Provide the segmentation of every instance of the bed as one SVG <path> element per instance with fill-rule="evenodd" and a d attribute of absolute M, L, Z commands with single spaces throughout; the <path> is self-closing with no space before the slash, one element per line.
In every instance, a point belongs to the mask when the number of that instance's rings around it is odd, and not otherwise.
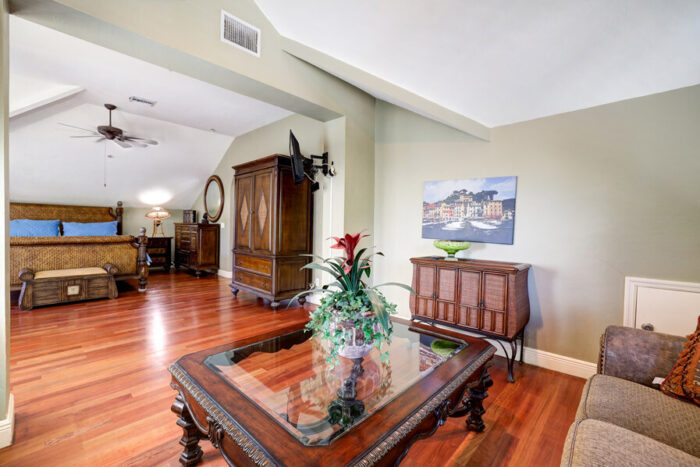
<path fill-rule="evenodd" d="M 10 284 L 13 291 L 19 290 L 22 283 L 19 278 L 20 269 L 28 268 L 37 271 L 73 268 L 100 267 L 109 263 L 118 267 L 117 280 L 138 279 L 139 291 L 145 291 L 147 286 L 148 271 L 146 247 L 148 239 L 143 227 L 138 237 L 122 234 L 122 224 L 123 208 L 120 201 L 116 209 L 109 207 L 78 206 L 24 203 L 10 203 L 10 219 L 59 220 L 63 222 L 104 222 L 117 221 L 117 235 L 103 236 L 16 237 L 10 237 Z"/>

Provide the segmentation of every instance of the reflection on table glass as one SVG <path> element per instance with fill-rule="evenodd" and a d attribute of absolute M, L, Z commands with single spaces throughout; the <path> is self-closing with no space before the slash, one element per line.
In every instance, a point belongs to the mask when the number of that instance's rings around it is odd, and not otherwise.
<path fill-rule="evenodd" d="M 206 365 L 265 412 L 305 445 L 327 445 L 380 409 L 446 361 L 466 348 L 467 344 L 461 341 L 450 341 L 417 332 L 400 323 L 394 323 L 394 332 L 389 349 L 389 358 L 382 362 L 379 351 L 375 348 L 359 362 L 342 358 L 333 369 L 326 361 L 327 352 L 323 348 L 324 343 L 317 338 L 311 339 L 308 331 L 302 330 L 210 356 L 205 361 Z"/>

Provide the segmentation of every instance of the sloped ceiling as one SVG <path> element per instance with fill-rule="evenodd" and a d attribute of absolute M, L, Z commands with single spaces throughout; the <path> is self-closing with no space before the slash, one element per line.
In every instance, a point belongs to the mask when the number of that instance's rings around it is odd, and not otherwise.
<path fill-rule="evenodd" d="M 525 0 L 509 1 L 447 0 L 435 2 L 408 2 L 400 0 L 371 1 L 255 0 L 280 34 L 485 125 L 492 127 L 580 109 L 700 83 L 700 3 L 696 0 L 599 0 L 577 1 Z M 392 96 L 383 96 L 369 85 L 333 69 L 327 70 L 390 102 Z"/>
<path fill-rule="evenodd" d="M 11 17 L 10 30 L 10 152 L 10 196 L 13 201 L 98 205 L 113 205 L 120 199 L 127 206 L 146 207 L 158 204 L 173 208 L 189 208 L 235 137 L 288 116 L 288 111 L 95 45 L 15 17 Z M 96 143 L 92 138 L 70 138 L 87 133 L 62 126 L 58 122 L 91 129 L 108 123 L 106 101 L 119 107 L 113 114 L 113 124 L 131 135 L 155 139 L 160 143 L 152 147 L 123 149 L 111 142 Z M 154 107 L 129 101 L 130 96 L 144 97 L 157 102 Z"/>

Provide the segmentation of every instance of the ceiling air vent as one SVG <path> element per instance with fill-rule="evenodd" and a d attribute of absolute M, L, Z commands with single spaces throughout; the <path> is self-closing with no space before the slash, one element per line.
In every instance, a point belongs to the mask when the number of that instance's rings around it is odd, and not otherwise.
<path fill-rule="evenodd" d="M 222 9 L 221 14 L 221 40 L 235 47 L 242 49 L 259 57 L 260 55 L 260 30 L 232 15 Z"/>

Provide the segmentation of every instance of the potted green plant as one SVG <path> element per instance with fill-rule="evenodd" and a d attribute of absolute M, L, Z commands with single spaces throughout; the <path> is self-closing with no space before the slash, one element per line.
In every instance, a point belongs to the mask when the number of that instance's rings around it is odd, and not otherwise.
<path fill-rule="evenodd" d="M 333 365 L 337 362 L 338 356 L 354 359 L 362 358 L 375 346 L 381 351 L 383 346 L 390 342 L 392 331 L 391 314 L 395 313 L 396 305 L 389 303 L 377 288 L 393 284 L 414 293 L 408 285 L 392 282 L 370 287 L 366 281 L 371 275 L 371 258 L 376 255 L 383 256 L 381 252 L 367 254 L 368 248 L 362 248 L 356 254 L 355 250 L 362 238 L 369 237 L 361 232 L 356 234 L 347 234 L 343 237 L 333 237 L 334 243 L 330 248 L 344 250 L 344 256 L 325 258 L 314 255 L 306 255 L 316 258 L 317 262 L 307 264 L 303 268 L 319 270 L 331 275 L 335 280 L 319 289 L 308 290 L 298 294 L 295 298 L 312 293 L 323 293 L 319 307 L 310 312 L 311 321 L 305 326 L 329 345 L 327 361 Z M 382 352 L 382 358 L 386 358 L 387 352 Z"/>

